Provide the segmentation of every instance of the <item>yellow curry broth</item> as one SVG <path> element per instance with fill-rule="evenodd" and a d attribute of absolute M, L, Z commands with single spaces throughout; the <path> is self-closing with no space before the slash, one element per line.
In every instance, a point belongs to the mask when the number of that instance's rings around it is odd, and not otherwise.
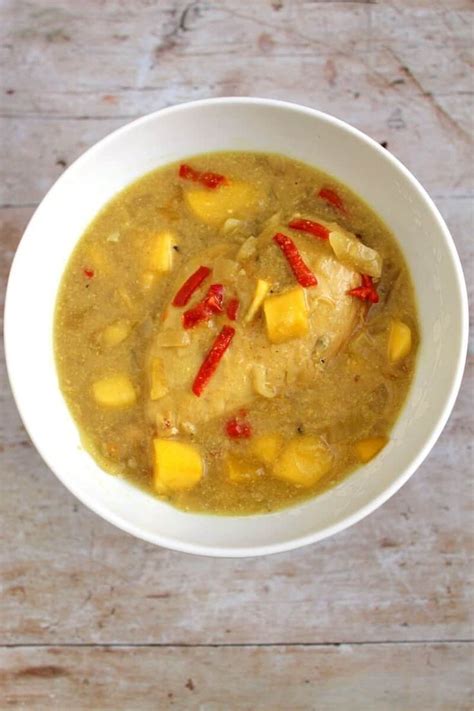
<path fill-rule="evenodd" d="M 394 238 L 370 208 L 343 185 L 307 165 L 276 155 L 245 153 L 215 153 L 188 160 L 195 170 L 216 172 L 229 180 L 226 187 L 209 188 L 178 176 L 178 164 L 164 167 L 137 180 L 108 203 L 87 229 L 70 258 L 59 292 L 55 325 L 55 348 L 61 388 L 80 430 L 84 445 L 103 467 L 186 510 L 228 514 L 273 511 L 325 491 L 382 448 L 404 402 L 413 373 L 418 337 L 416 310 L 409 272 Z M 337 264 L 329 242 L 287 227 L 295 215 L 347 230 L 384 259 L 381 279 L 375 281 L 380 300 L 374 306 L 338 291 L 339 283 L 357 288 L 360 277 L 350 266 Z M 307 313 L 303 325 L 283 324 L 292 337 L 281 343 L 270 343 L 268 299 L 301 288 L 285 258 L 272 239 L 277 231 L 289 236 L 319 279 L 318 286 L 303 289 Z M 203 466 L 191 485 L 174 471 L 153 479 L 154 437 L 191 444 Z M 241 302 L 236 322 L 219 313 L 192 328 L 182 329 L 183 312 L 195 306 L 218 277 L 225 289 L 225 305 L 233 295 Z M 234 327 L 236 335 L 200 398 L 191 389 L 199 366 L 224 324 Z M 201 264 L 215 270 L 182 309 L 170 303 L 185 279 Z M 251 437 L 236 439 L 228 435 L 226 425 L 234 416 L 251 427 Z M 269 286 L 250 321 L 244 321 L 254 299 L 258 279 Z M 317 196 L 322 187 L 335 191 L 344 204 L 344 212 Z M 301 465 L 292 481 L 281 478 L 297 459 Z M 180 460 L 183 471 L 196 462 Z M 121 405 L 116 407 L 117 388 L 121 388 Z M 311 482 L 311 466 L 320 477 Z M 402 324 L 400 334 L 392 324 Z"/>

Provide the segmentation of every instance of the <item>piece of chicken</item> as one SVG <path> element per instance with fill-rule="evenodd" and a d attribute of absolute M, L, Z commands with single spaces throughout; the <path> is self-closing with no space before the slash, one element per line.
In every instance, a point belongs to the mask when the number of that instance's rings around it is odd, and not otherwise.
<path fill-rule="evenodd" d="M 307 335 L 281 343 L 270 343 L 261 309 L 250 323 L 245 323 L 244 317 L 252 298 L 258 276 L 268 281 L 274 294 L 295 286 L 295 280 L 281 251 L 272 241 L 271 236 L 277 231 L 290 232 L 280 227 L 246 245 L 223 243 L 204 251 L 186 264 L 178 274 L 170 292 L 170 301 L 183 282 L 201 265 L 212 267 L 213 273 L 184 309 L 169 305 L 158 323 L 148 355 L 148 367 L 160 361 L 163 396 L 149 403 L 149 415 L 156 423 L 158 433 L 193 432 L 194 426 L 249 405 L 256 397 L 273 397 L 297 382 L 323 377 L 321 365 L 334 357 L 353 332 L 366 310 L 359 300 L 347 295 L 347 291 L 359 285 L 360 275 L 337 260 L 328 242 L 321 242 L 307 235 L 290 234 L 305 262 L 317 277 L 319 285 L 305 290 L 309 325 Z M 227 321 L 224 314 L 184 331 L 181 321 L 183 312 L 201 300 L 211 283 L 224 283 L 226 299 L 237 295 L 241 305 L 234 339 L 200 398 L 192 393 L 192 384 L 202 362 L 216 336 Z"/>

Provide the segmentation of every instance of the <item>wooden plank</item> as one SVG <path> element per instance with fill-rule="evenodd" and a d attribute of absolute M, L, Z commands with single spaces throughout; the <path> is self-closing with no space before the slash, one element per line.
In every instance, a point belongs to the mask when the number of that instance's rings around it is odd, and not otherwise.
<path fill-rule="evenodd" d="M 319 104 L 318 98 L 361 92 L 384 81 L 388 90 L 394 84 L 399 92 L 405 77 L 404 67 L 410 68 L 419 83 L 407 82 L 406 93 L 428 92 L 445 94 L 472 90 L 470 75 L 472 6 L 466 3 L 464 8 L 408 7 L 339 2 L 316 3 L 298 0 L 275 9 L 271 3 L 243 4 L 236 0 L 217 3 L 139 2 L 136 12 L 125 11 L 120 2 L 105 2 L 98 14 L 96 2 L 82 3 L 78 14 L 69 1 L 41 3 L 6 3 L 3 12 L 4 20 L 0 36 L 3 60 L 4 104 L 4 110 L 18 114 L 22 112 L 78 116 L 114 115 L 118 112 L 136 115 L 138 109 L 130 105 L 137 92 L 144 91 L 143 101 L 156 107 L 167 103 L 221 93 L 259 93 L 270 84 L 273 89 L 283 90 L 288 66 L 304 61 L 312 70 L 297 84 L 294 98 Z M 97 68 L 107 66 L 107 76 Z"/>
<path fill-rule="evenodd" d="M 472 646 L 462 644 L 420 644 L 392 645 L 380 644 L 356 646 L 291 647 L 159 648 L 143 647 L 125 648 L 89 647 L 17 648 L 0 650 L 2 697 L 1 708 L 19 707 L 33 711 L 74 709 L 143 711 L 175 708 L 244 711 L 301 711 L 311 709 L 338 711 L 349 707 L 355 711 L 405 711 L 409 709 L 428 709 L 432 711 L 467 710 L 472 708 Z"/>
<path fill-rule="evenodd" d="M 290 3 L 242 3 L 237 0 L 227 0 L 217 3 L 183 3 L 170 0 L 156 4 L 145 0 L 135 3 L 133 12 L 124 8 L 123 3 L 108 1 L 97 12 L 97 4 L 90 0 L 81 4 L 80 12 L 67 0 L 52 2 L 6 3 L 2 34 L 6 85 L 21 90 L 31 88 L 33 95 L 25 94 L 14 99 L 29 102 L 29 109 L 43 107 L 45 112 L 64 111 L 66 93 L 79 97 L 88 90 L 137 89 L 165 84 L 171 92 L 175 84 L 189 83 L 188 89 L 195 89 L 188 80 L 196 69 L 205 95 L 221 75 L 232 73 L 235 61 L 241 57 L 247 64 L 247 76 L 253 90 L 259 75 L 248 71 L 249 60 L 265 57 L 274 85 L 283 78 L 277 64 L 292 57 L 334 61 L 339 58 L 352 61 L 353 72 L 331 75 L 330 67 L 323 83 L 324 90 L 340 82 L 348 84 L 362 66 L 374 78 L 380 74 L 380 66 L 366 59 L 374 52 L 385 53 L 387 57 L 401 53 L 399 62 L 416 68 L 416 75 L 426 91 L 436 92 L 471 91 L 470 74 L 472 4 L 431 2 L 403 8 L 400 3 L 315 2 L 308 0 L 296 0 Z M 101 72 L 93 71 L 98 60 L 101 64 Z M 56 95 L 55 107 L 47 100 Z M 71 87 L 71 77 L 77 79 Z"/>

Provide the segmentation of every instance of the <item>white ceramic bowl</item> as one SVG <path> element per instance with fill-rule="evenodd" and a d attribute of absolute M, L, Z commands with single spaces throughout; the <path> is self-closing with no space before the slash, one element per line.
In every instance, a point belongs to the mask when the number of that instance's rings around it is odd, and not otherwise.
<path fill-rule="evenodd" d="M 227 98 L 194 102 L 158 111 L 115 131 L 80 157 L 52 187 L 30 221 L 14 259 L 7 290 L 5 331 L 7 362 L 12 388 L 23 422 L 40 454 L 59 479 L 86 505 L 108 521 L 138 537 L 172 549 L 211 556 L 250 556 L 285 551 L 322 539 L 344 529 L 376 509 L 406 482 L 430 451 L 447 421 L 460 385 L 467 346 L 467 298 L 461 267 L 451 236 L 436 207 L 419 183 L 397 159 L 364 134 L 335 118 L 309 108 L 277 101 L 245 98 Z M 59 389 L 54 360 L 52 335 L 55 299 L 62 274 L 73 247 L 98 210 L 127 184 L 156 167 L 196 154 L 217 150 L 250 150 L 278 152 L 321 168 L 351 187 L 376 210 L 397 237 L 410 268 L 415 286 L 422 332 L 416 374 L 405 406 L 384 452 L 337 487 L 308 502 L 277 513 L 247 517 L 217 517 L 184 513 L 103 472 L 81 446 L 78 432 Z"/>

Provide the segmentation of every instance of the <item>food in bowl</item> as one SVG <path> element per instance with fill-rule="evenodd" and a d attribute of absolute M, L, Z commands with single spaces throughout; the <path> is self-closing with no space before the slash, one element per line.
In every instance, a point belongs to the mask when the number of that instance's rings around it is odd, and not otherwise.
<path fill-rule="evenodd" d="M 60 385 L 86 447 L 103 469 L 129 480 L 180 509 L 210 513 L 245 514 L 274 511 L 325 491 L 383 450 L 407 394 L 413 376 L 419 333 L 414 293 L 407 265 L 393 235 L 367 204 L 335 179 L 303 163 L 279 155 L 242 152 L 206 154 L 161 168 L 137 180 L 109 202 L 86 230 L 69 260 L 58 295 L 55 324 L 55 346 Z"/>

